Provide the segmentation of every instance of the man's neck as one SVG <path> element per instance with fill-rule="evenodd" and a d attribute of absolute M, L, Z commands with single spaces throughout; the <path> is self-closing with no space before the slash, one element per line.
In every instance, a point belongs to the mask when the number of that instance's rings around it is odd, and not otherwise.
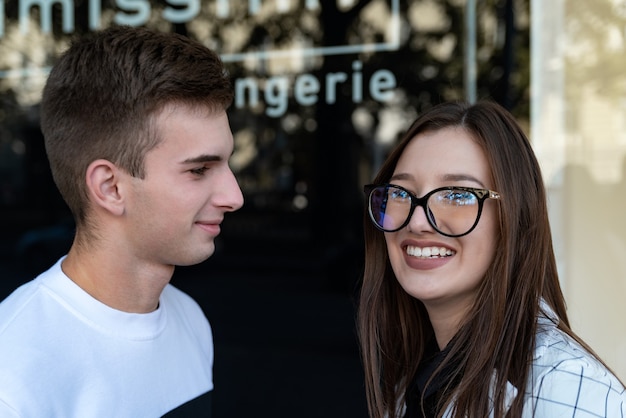
<path fill-rule="evenodd" d="M 154 265 L 125 257 L 121 257 L 113 251 L 103 250 L 96 251 L 82 250 L 72 247 L 62 265 L 63 272 L 82 289 L 96 299 L 108 306 L 121 311 L 133 313 L 146 313 L 151 312 L 158 308 L 160 294 L 173 276 L 174 266 Z"/>

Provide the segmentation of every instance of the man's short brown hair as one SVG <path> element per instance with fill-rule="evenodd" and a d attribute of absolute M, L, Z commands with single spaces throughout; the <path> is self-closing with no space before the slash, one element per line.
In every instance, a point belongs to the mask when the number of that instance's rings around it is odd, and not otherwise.
<path fill-rule="evenodd" d="M 85 180 L 86 169 L 93 160 L 107 159 L 134 176 L 143 177 L 143 162 L 145 154 L 160 142 L 152 121 L 165 104 L 177 104 L 208 109 L 213 112 L 226 110 L 233 100 L 232 86 L 218 55 L 198 42 L 180 35 L 124 26 L 115 26 L 108 29 L 77 39 L 60 58 L 50 74 L 43 92 L 41 108 L 41 125 L 53 176 L 61 194 L 72 212 L 78 225 L 84 223 L 88 204 Z"/>

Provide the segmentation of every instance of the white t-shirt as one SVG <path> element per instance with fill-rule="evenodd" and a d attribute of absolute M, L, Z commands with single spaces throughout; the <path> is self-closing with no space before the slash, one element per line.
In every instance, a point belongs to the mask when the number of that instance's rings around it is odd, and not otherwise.
<path fill-rule="evenodd" d="M 93 298 L 68 278 L 61 270 L 61 259 L 46 272 L 16 290 L 0 304 L 0 417 L 111 417 L 122 418 L 159 417 L 183 404 L 212 390 L 213 341 L 209 323 L 198 304 L 190 297 L 171 285 L 165 286 L 157 311 L 145 314 L 132 314 L 113 309 Z"/>

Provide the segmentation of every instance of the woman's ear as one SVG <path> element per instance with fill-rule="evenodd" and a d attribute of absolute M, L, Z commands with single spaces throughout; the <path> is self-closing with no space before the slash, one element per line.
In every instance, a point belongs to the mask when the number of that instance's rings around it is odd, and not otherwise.
<path fill-rule="evenodd" d="M 92 204 L 118 216 L 124 214 L 124 197 L 122 191 L 121 183 L 123 174 L 115 164 L 107 160 L 101 159 L 93 161 L 88 167 L 86 171 L 86 184 L 88 193 Z"/>

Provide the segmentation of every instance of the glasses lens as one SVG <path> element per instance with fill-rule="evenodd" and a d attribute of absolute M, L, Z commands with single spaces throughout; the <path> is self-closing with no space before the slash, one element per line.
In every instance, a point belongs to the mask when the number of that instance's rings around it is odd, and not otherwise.
<path fill-rule="evenodd" d="M 466 233 L 473 227 L 477 220 L 479 213 L 480 203 L 478 197 L 471 191 L 456 189 L 445 190 L 439 191 L 430 196 L 427 202 L 428 210 L 429 215 L 433 224 L 438 231 L 447 235 L 462 235 Z"/>
<path fill-rule="evenodd" d="M 369 210 L 372 221 L 380 228 L 386 231 L 393 231 L 399 228 L 406 220 L 411 210 L 411 196 L 404 190 L 391 186 L 381 186 L 373 189 L 369 198 Z"/>

